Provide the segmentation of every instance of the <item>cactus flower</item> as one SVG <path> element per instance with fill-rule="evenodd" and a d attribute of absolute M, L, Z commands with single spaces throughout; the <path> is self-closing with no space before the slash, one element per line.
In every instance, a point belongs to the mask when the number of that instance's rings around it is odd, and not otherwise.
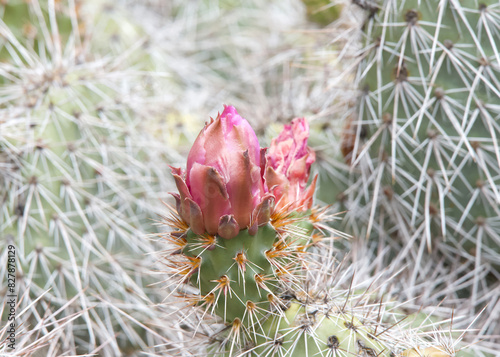
<path fill-rule="evenodd" d="M 247 121 L 240 116 L 232 106 L 225 106 L 224 111 L 213 120 L 206 124 L 195 141 L 189 153 L 185 172 L 177 168 L 171 168 L 179 193 L 173 194 L 177 202 L 177 210 L 184 221 L 189 224 L 194 233 L 199 234 L 207 233 L 213 235 L 217 234 L 224 238 L 229 239 L 235 237 L 241 229 L 250 228 L 254 231 L 257 224 L 263 223 L 269 219 L 267 212 L 272 198 L 270 194 L 265 195 L 261 164 L 261 150 L 257 136 Z"/>
<path fill-rule="evenodd" d="M 267 160 L 264 176 L 266 184 L 269 190 L 275 197 L 277 202 L 275 207 L 280 208 L 287 206 L 291 210 L 303 211 L 311 208 L 312 204 L 312 200 L 316 184 L 317 176 L 313 179 L 312 184 L 306 188 L 309 177 L 311 164 L 315 161 L 315 153 L 307 145 L 307 140 L 309 136 L 309 126 L 307 122 L 304 118 L 297 118 L 292 121 L 291 125 L 285 125 L 283 130 L 277 138 L 273 139 L 266 156 Z"/>

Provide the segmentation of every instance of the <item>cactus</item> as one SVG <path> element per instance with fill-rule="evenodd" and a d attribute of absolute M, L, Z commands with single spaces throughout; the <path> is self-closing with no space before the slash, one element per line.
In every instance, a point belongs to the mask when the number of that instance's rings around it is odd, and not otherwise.
<path fill-rule="evenodd" d="M 273 143 L 267 153 L 260 149 L 257 138 L 247 122 L 239 116 L 233 107 L 225 107 L 224 111 L 206 125 L 195 142 L 189 154 L 186 172 L 172 168 L 179 193 L 174 195 L 178 207 L 165 220 L 174 230 L 164 236 L 174 247 L 167 261 L 173 273 L 178 279 L 177 285 L 189 281 L 198 288 L 198 293 L 185 297 L 195 306 L 200 305 L 206 313 L 213 313 L 231 325 L 231 333 L 222 345 L 223 350 L 230 340 L 229 356 L 245 347 L 248 340 L 257 345 L 257 335 L 266 334 L 266 328 L 258 321 L 273 311 L 279 311 L 284 307 L 279 294 L 285 285 L 297 291 L 302 286 L 304 263 L 302 256 L 311 240 L 311 232 L 319 213 L 311 210 L 313 186 L 306 188 L 310 168 L 315 156 L 307 147 L 308 126 L 304 120 L 293 121 Z M 277 333 L 284 328 L 282 322 L 268 326 Z M 253 336 L 243 336 L 245 331 L 253 331 Z"/>
<path fill-rule="evenodd" d="M 21 342 L 28 347 L 19 353 L 29 353 L 30 343 L 37 338 L 35 332 L 41 331 L 40 354 L 52 355 L 85 353 L 95 351 L 102 355 L 133 354 L 171 336 L 167 329 L 160 338 L 150 326 L 162 329 L 166 322 L 156 320 L 158 308 L 133 296 L 159 301 L 163 294 L 151 287 L 145 287 L 153 278 L 144 276 L 145 267 L 152 263 L 142 255 L 152 247 L 138 237 L 152 229 L 148 220 L 150 198 L 158 201 L 163 190 L 157 187 L 166 180 L 161 171 L 162 161 L 180 161 L 176 149 L 187 139 L 192 141 L 191 126 L 184 122 L 188 110 L 190 117 L 198 109 L 213 105 L 229 92 L 242 103 L 241 94 L 256 85 L 252 79 L 237 89 L 235 78 L 245 71 L 244 77 L 255 76 L 254 66 L 261 63 L 262 53 L 273 59 L 276 44 L 281 41 L 284 27 L 294 29 L 301 7 L 278 1 L 263 12 L 261 2 L 229 2 L 222 6 L 229 22 L 222 24 L 216 13 L 221 9 L 211 2 L 197 4 L 180 1 L 160 6 L 173 11 L 160 20 L 165 31 L 180 31 L 180 38 L 156 38 L 159 26 L 155 26 L 146 42 L 140 42 L 141 29 L 133 26 L 124 16 L 119 3 L 104 5 L 98 1 L 82 2 L 60 1 L 32 1 L 12 0 L 2 3 L 1 59 L 2 103 L 0 170 L 2 214 L 0 238 L 23 248 L 19 270 L 20 294 L 28 292 L 18 311 L 32 303 L 35 310 L 27 310 L 20 318 L 29 333 Z M 81 200 L 83 214 L 62 201 L 67 191 L 65 172 L 88 197 L 102 196 L 107 209 L 101 213 L 117 226 L 95 228 L 97 239 L 91 243 L 104 245 L 92 251 L 107 251 L 108 242 L 123 255 L 112 261 L 116 251 L 111 252 L 110 262 L 104 260 L 91 275 L 85 275 L 84 267 L 98 261 L 94 254 L 79 256 L 87 251 L 76 243 L 79 236 L 87 237 L 84 216 L 97 212 L 86 197 Z M 86 160 L 114 176 L 107 182 L 113 187 L 107 190 L 102 177 L 79 161 L 76 167 L 66 161 L 72 156 L 73 142 L 80 144 L 93 137 L 108 137 L 97 155 L 90 142 L 83 148 L 77 145 L 78 160 Z M 54 220 L 67 218 L 73 234 L 70 238 L 75 260 L 66 255 L 62 240 L 53 234 Z M 102 273 L 101 278 L 79 295 L 72 283 L 78 284 L 77 271 L 88 279 Z M 28 211 L 15 195 L 18 187 L 31 188 L 35 198 Z M 261 71 L 255 81 L 265 87 L 276 84 L 274 66 Z M 141 130 L 153 120 L 161 121 L 162 126 L 154 126 L 164 141 L 159 145 Z M 112 152 L 120 156 L 126 144 L 130 150 L 109 170 L 99 156 Z M 31 167 L 37 155 L 55 157 L 54 165 L 65 163 L 59 168 Z M 137 74 L 137 68 L 167 72 L 174 80 L 160 83 L 150 79 L 165 73 Z M 46 276 L 58 272 L 61 277 L 54 299 L 54 287 L 34 303 L 33 297 L 51 287 L 55 279 L 47 281 Z M 77 125 L 90 125 L 90 134 L 74 130 L 76 119 L 91 120 Z M 158 19 L 150 13 L 140 19 L 145 27 Z M 50 125 L 30 127 L 32 122 L 38 123 L 47 112 Z M 15 225 L 25 217 L 27 222 L 24 237 L 19 236 L 21 230 Z M 144 88 L 156 90 L 146 100 L 140 91 Z M 49 330 L 58 317 L 63 321 L 57 331 Z M 37 202 L 37 191 L 48 186 L 49 190 L 42 194 L 41 202 Z M 108 279 L 112 273 L 126 270 L 118 279 Z M 26 98 L 19 94 L 35 81 Z M 139 208 L 142 204 L 145 211 L 135 215 L 130 207 Z M 127 275 L 140 283 L 126 286 Z M 274 34 L 261 46 L 263 35 L 270 32 Z M 163 179 L 149 185 L 149 175 Z M 63 134 L 57 133 L 56 123 L 62 123 Z M 242 35 L 252 41 L 232 41 Z M 109 293 L 107 282 L 117 280 Z M 101 127 L 103 117 L 111 127 Z M 214 32 L 219 39 L 212 48 Z M 289 44 L 280 50 L 288 55 Z M 121 231 L 120 225 L 135 222 Z M 116 238 L 111 235 L 118 230 L 122 234 Z M 180 124 L 186 137 L 179 136 Z M 45 202 L 43 194 L 49 195 L 50 203 Z M 20 192 L 21 202 L 28 191 Z M 98 295 L 111 302 L 100 302 Z M 165 53 L 174 61 L 165 61 Z M 207 44 L 211 55 L 205 56 Z M 259 56 L 245 56 L 256 51 Z M 55 207 L 65 207 L 54 214 Z M 6 253 L 2 244 L 2 260 Z M 71 314 L 81 311 L 77 318 Z M 133 176 L 135 183 L 126 180 Z M 274 76 L 267 80 L 271 70 Z M 50 340 L 50 347 L 43 345 Z"/>
<path fill-rule="evenodd" d="M 357 317 L 345 311 L 323 311 L 313 310 L 314 305 L 303 305 L 296 303 L 291 303 L 286 310 L 284 316 L 272 317 L 264 327 L 275 339 L 272 344 L 267 341 L 260 343 L 261 347 L 257 349 L 264 356 L 272 350 L 281 351 L 292 356 L 310 356 L 315 355 L 322 356 L 333 355 L 342 353 L 355 356 L 371 355 L 384 356 L 391 356 L 391 351 L 379 338 L 374 335 L 375 330 L 367 326 L 366 322 L 362 323 Z M 279 340 L 280 346 L 276 349 L 276 340 Z"/>
<path fill-rule="evenodd" d="M 59 33 L 54 21 L 60 14 L 51 5 L 41 9 L 47 13 L 38 19 L 53 41 L 40 37 L 36 49 L 18 39 L 9 27 L 1 26 L 0 32 L 10 56 L 0 66 L 3 79 L 0 113 L 0 255 L 3 262 L 9 245 L 15 245 L 17 254 L 18 336 L 19 349 L 11 350 L 3 344 L 0 351 L 15 354 L 39 349 L 40 354 L 51 356 L 97 353 L 102 356 L 135 355 L 139 351 L 154 350 L 154 345 L 167 342 L 171 327 L 159 320 L 156 303 L 164 298 L 164 293 L 147 285 L 154 282 L 149 271 L 155 262 L 145 254 L 153 251 L 154 244 L 144 239 L 144 233 L 155 232 L 150 220 L 156 217 L 155 208 L 168 186 L 164 179 L 166 166 L 163 162 L 175 155 L 175 149 L 154 140 L 143 128 L 147 111 L 142 110 L 147 93 L 140 90 L 142 78 L 126 67 L 134 65 L 126 55 L 104 57 L 92 52 L 92 36 L 81 43 L 75 38 L 79 24 L 75 12 L 68 15 L 73 20 L 66 43 Z M 2 263 L 0 281 L 3 288 L 7 273 Z M 29 5 L 35 13 L 40 3 L 33 1 Z M 7 291 L 1 289 L 2 301 Z M 58 1 L 59 6 L 71 7 Z M 23 337 L 22 329 L 29 331 Z"/>
<path fill-rule="evenodd" d="M 375 320 L 374 310 L 368 318 L 366 309 L 352 310 L 347 305 L 348 297 L 328 300 L 328 304 L 311 302 L 320 300 L 303 291 L 307 282 L 304 270 L 310 269 L 314 262 L 307 258 L 306 250 L 309 246 L 322 243 L 320 234 L 314 234 L 314 244 L 311 237 L 310 220 L 319 219 L 313 216 L 297 218 L 278 211 L 270 216 L 270 222 L 260 226 L 254 234 L 245 229 L 236 236 L 228 240 L 218 236 L 196 235 L 178 217 L 170 219 L 170 225 L 176 229 L 165 236 L 173 247 L 167 262 L 177 279 L 176 286 L 188 281 L 198 289 L 198 293 L 182 295 L 189 307 L 201 310 L 200 315 L 215 314 L 228 326 L 212 338 L 218 341 L 208 350 L 215 355 L 235 356 L 242 354 L 252 356 L 271 356 L 284 354 L 291 356 L 328 356 L 337 353 L 347 353 L 354 356 L 375 355 L 391 357 L 391 344 L 384 334 L 375 337 L 376 326 L 382 331 L 387 327 Z M 297 300 L 300 295 L 304 300 Z"/>
<path fill-rule="evenodd" d="M 363 27 L 365 43 L 356 81 L 360 91 L 355 113 L 345 120 L 341 146 L 347 168 L 338 170 L 343 164 L 329 158 L 332 176 L 329 192 L 336 192 L 336 209 L 347 210 L 345 221 L 348 232 L 362 239 L 368 238 L 381 243 L 377 248 L 380 253 L 386 248 L 391 251 L 388 262 L 403 262 L 415 267 L 408 277 L 407 295 L 416 296 L 421 281 L 427 281 L 429 272 L 440 270 L 433 262 L 444 265 L 452 281 L 465 274 L 467 282 L 456 289 L 448 289 L 454 297 L 470 297 L 469 304 L 481 308 L 487 302 L 480 297 L 495 289 L 500 264 L 499 245 L 500 161 L 500 136 L 498 122 L 500 100 L 498 67 L 499 63 L 498 46 L 499 7 L 497 1 L 388 1 L 360 2 L 367 14 Z"/>
<path fill-rule="evenodd" d="M 65 309 L 69 307 L 79 296 L 75 296 L 59 308 L 51 309 L 49 306 L 44 312 L 45 321 L 42 321 L 36 325 L 17 324 L 15 328 L 11 329 L 10 321 L 0 328 L 0 335 L 2 339 L 0 346 L 0 354 L 3 356 L 49 356 L 60 355 L 57 344 L 63 339 L 70 337 L 66 329 L 71 327 L 77 319 L 81 318 L 83 311 L 76 311 L 72 314 L 66 315 Z M 31 317 L 27 316 L 32 313 L 28 308 L 20 309 L 23 303 L 19 302 L 16 307 L 16 323 L 20 321 L 29 321 Z M 43 294 L 33 300 L 33 304 L 35 304 L 43 299 L 45 294 Z M 9 344 L 14 341 L 15 349 L 10 349 Z M 11 338 L 11 331 L 9 330 L 15 330 L 15 337 Z M 3 305 L 0 311 L 1 316 L 3 311 Z"/>
<path fill-rule="evenodd" d="M 170 231 L 160 236 L 168 242 L 168 249 L 162 252 L 167 267 L 173 279 L 171 283 L 185 302 L 187 316 L 202 316 L 201 320 L 193 325 L 205 330 L 203 318 L 214 315 L 224 327 L 210 336 L 207 354 L 230 356 L 333 356 L 337 355 L 370 356 L 391 356 L 426 343 L 407 325 L 397 332 L 390 328 L 400 324 L 384 304 L 370 302 L 371 296 L 367 292 L 359 294 L 327 284 L 333 279 L 321 279 L 342 271 L 332 256 L 331 245 L 324 234 L 329 232 L 325 220 L 329 213 L 324 209 L 311 208 L 316 177 L 307 188 L 310 168 L 316 156 L 307 146 L 309 127 L 304 119 L 296 119 L 272 142 L 270 148 L 260 150 L 256 136 L 245 120 L 239 116 L 234 108 L 226 106 L 223 112 L 206 124 L 196 140 L 188 156 L 186 170 L 171 168 L 179 193 L 174 193 L 176 208 L 169 206 L 170 213 L 163 218 Z M 321 281 L 314 280 L 318 274 Z"/>
<path fill-rule="evenodd" d="M 169 233 L 167 237 L 174 245 L 174 252 L 181 251 L 181 262 L 170 263 L 183 282 L 187 277 L 201 290 L 199 300 L 229 323 L 237 319 L 244 324 L 251 323 L 254 317 L 248 312 L 251 308 L 268 310 L 273 303 L 275 286 L 282 280 L 294 284 L 295 271 L 301 268 L 300 256 L 305 247 L 308 228 L 307 216 L 292 215 L 295 211 L 288 208 L 297 206 L 297 211 L 310 209 L 312 191 L 305 186 L 314 156 L 306 147 L 307 131 L 304 121 L 296 121 L 283 136 L 279 137 L 264 162 L 265 151 L 261 150 L 256 136 L 246 120 L 240 117 L 233 107 L 225 107 L 224 111 L 208 124 L 199 135 L 189 154 L 186 172 L 173 168 L 173 173 L 180 195 L 175 194 L 178 216 L 170 220 L 177 229 L 173 234 Z M 274 199 L 282 209 L 271 215 Z M 301 201 L 295 201 L 295 195 L 306 197 Z M 227 305 L 227 299 L 232 299 L 234 303 Z M 306 131 L 301 133 L 303 126 Z"/>

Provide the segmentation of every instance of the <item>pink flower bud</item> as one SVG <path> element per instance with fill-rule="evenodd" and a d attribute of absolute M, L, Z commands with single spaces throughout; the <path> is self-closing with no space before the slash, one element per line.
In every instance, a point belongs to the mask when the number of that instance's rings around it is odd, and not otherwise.
<path fill-rule="evenodd" d="M 276 197 L 276 208 L 281 208 L 286 206 L 290 209 L 301 211 L 310 209 L 312 205 L 312 201 L 317 179 L 317 175 L 313 180 L 312 184 L 308 188 L 306 187 L 309 177 L 311 164 L 315 161 L 315 153 L 307 145 L 307 140 L 309 136 L 309 126 L 305 118 L 293 119 L 291 126 L 286 124 L 283 130 L 277 138 L 273 139 L 266 156 L 267 160 L 266 167 L 264 175 L 267 188 Z"/>
<path fill-rule="evenodd" d="M 261 205 L 264 195 L 264 185 L 261 164 L 261 149 L 256 135 L 246 120 L 240 117 L 233 106 L 225 106 L 224 111 L 203 128 L 190 151 L 188 157 L 186 172 L 172 167 L 172 171 L 179 193 L 173 195 L 176 199 L 178 212 L 184 221 L 189 225 L 195 234 L 202 234 L 206 232 L 213 235 L 217 234 L 224 238 L 230 239 L 237 235 L 239 231 L 253 225 L 255 217 L 259 214 L 253 211 Z"/>

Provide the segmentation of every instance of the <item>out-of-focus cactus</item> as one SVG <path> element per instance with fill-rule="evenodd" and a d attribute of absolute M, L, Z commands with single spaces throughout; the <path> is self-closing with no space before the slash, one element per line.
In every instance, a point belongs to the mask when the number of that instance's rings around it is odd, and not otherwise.
<path fill-rule="evenodd" d="M 353 356 L 380 356 L 388 357 L 393 355 L 388 345 L 383 342 L 383 335 L 376 336 L 375 328 L 376 324 L 371 325 L 363 315 L 363 322 L 347 310 L 337 309 L 327 305 L 319 306 L 311 303 L 300 304 L 295 301 L 287 305 L 284 315 L 273 316 L 263 325 L 268 336 L 260 342 L 255 355 L 265 356 L 269 353 L 274 353 L 274 355 L 285 354 L 292 356 L 325 356 L 346 354 Z"/>
<path fill-rule="evenodd" d="M 0 256 L 3 264 L 8 245 L 15 245 L 17 254 L 18 336 L 19 350 L 11 350 L 5 345 L 0 346 L 0 353 L 30 353 L 37 349 L 45 356 L 73 355 L 94 353 L 104 356 L 135 355 L 140 351 L 154 351 L 154 345 L 167 342 L 169 334 L 168 326 L 158 319 L 158 309 L 155 303 L 163 299 L 164 293 L 148 285 L 154 281 L 150 273 L 154 260 L 146 254 L 154 250 L 152 243 L 145 240 L 144 234 L 155 232 L 151 220 L 157 217 L 154 209 L 167 190 L 165 176 L 168 171 L 166 163 L 176 150 L 155 140 L 147 132 L 146 92 L 142 89 L 142 77 L 131 66 L 126 52 L 101 54 L 91 52 L 94 39 L 90 36 L 93 25 L 89 23 L 80 41 L 78 16 L 72 2 L 47 2 L 32 1 L 25 5 L 37 16 L 39 32 L 35 49 L 28 38 L 17 37 L 4 23 L 0 26 L 3 48 L 9 50 L 2 59 L 0 70 L 3 82 L 0 93 Z M 6 265 L 0 267 L 1 297 L 6 296 Z M 57 26 L 60 15 L 70 20 L 65 26 L 65 36 L 61 35 Z M 21 336 L 22 328 L 34 332 Z M 59 6 L 67 10 L 63 15 L 57 10 Z"/>
<path fill-rule="evenodd" d="M 496 32 L 490 32 L 498 26 L 499 7 L 497 1 L 435 2 L 406 1 L 402 4 L 386 0 L 379 12 L 365 25 L 369 43 L 365 61 L 360 68 L 360 81 L 364 87 L 358 110 L 360 118 L 349 130 L 353 133 L 354 148 L 345 155 L 355 169 L 362 170 L 363 160 L 373 168 L 373 200 L 367 202 L 373 205 L 390 202 L 400 208 L 397 216 L 386 215 L 402 239 L 409 241 L 414 231 L 419 230 L 427 248 L 431 249 L 441 241 L 448 241 L 463 251 L 463 256 L 474 255 L 481 262 L 500 263 L 498 253 L 495 248 L 499 243 L 497 225 L 500 200 L 498 176 L 500 172 L 499 129 L 495 118 L 499 116 L 500 93 L 498 89 L 498 45 Z M 376 223 L 374 209 L 366 220 L 369 234 Z M 407 228 L 400 226 L 405 221 Z"/>
<path fill-rule="evenodd" d="M 411 264 L 411 272 L 407 279 L 410 297 L 419 281 L 427 281 L 429 272 L 440 270 L 434 263 L 443 264 L 451 275 L 460 270 L 456 278 L 465 275 L 465 279 L 454 292 L 456 297 L 470 297 L 472 305 L 483 306 L 487 301 L 483 300 L 498 280 L 500 228 L 500 128 L 497 123 L 500 112 L 498 31 L 500 8 L 497 1 L 388 1 L 360 2 L 367 14 L 363 27 L 365 44 L 357 74 L 357 82 L 360 92 L 355 111 L 345 123 L 341 146 L 344 157 L 343 163 L 328 158 L 333 174 L 327 191 L 336 193 L 338 210 L 346 210 L 345 221 L 348 232 L 362 239 L 369 238 L 379 242 L 378 251 L 389 250 L 388 259 Z"/>

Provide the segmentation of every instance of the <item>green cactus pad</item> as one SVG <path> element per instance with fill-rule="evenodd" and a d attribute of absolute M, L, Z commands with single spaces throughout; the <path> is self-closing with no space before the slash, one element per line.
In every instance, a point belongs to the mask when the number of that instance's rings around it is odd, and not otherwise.
<path fill-rule="evenodd" d="M 482 288 L 496 283 L 500 260 L 498 256 L 500 204 L 500 129 L 498 122 L 500 111 L 498 30 L 500 9 L 497 1 L 404 1 L 384 0 L 369 8 L 363 28 L 366 42 L 361 63 L 357 71 L 358 98 L 355 113 L 345 122 L 341 148 L 345 157 L 343 162 L 330 165 L 330 183 L 323 174 L 323 184 L 336 198 L 338 210 L 346 210 L 344 229 L 354 236 L 380 242 L 379 252 L 386 248 L 392 252 L 386 256 L 392 261 L 401 252 L 406 252 L 400 260 L 415 267 L 408 279 L 411 286 L 426 280 L 432 264 L 440 260 L 458 279 L 465 274 L 469 278 L 456 293 L 458 297 L 471 296 L 473 306 L 478 303 Z"/>
<path fill-rule="evenodd" d="M 338 311 L 329 311 L 325 313 L 305 306 L 296 302 L 292 302 L 284 315 L 271 318 L 263 328 L 274 332 L 268 336 L 275 336 L 275 341 L 279 342 L 278 350 L 291 357 L 308 356 L 379 356 L 388 357 L 392 356 L 391 352 L 382 342 L 378 340 L 374 333 L 357 318 L 351 314 Z M 262 346 L 256 350 L 261 355 L 265 355 L 277 345 L 270 346 L 269 342 L 259 341 Z"/>
<path fill-rule="evenodd" d="M 188 245 L 182 251 L 188 256 L 202 258 L 198 269 L 190 278 L 191 282 L 200 289 L 202 295 L 213 293 L 218 297 L 214 312 L 219 316 L 224 317 L 226 321 L 231 322 L 236 318 L 243 320 L 247 306 L 247 302 L 252 302 L 262 309 L 269 310 L 269 303 L 267 297 L 270 291 L 260 287 L 255 279 L 256 274 L 263 277 L 273 276 L 273 266 L 266 257 L 266 252 L 272 248 L 277 236 L 276 231 L 269 223 L 258 228 L 257 234 L 253 236 L 249 234 L 248 230 L 243 230 L 235 237 L 229 240 L 217 237 L 213 249 L 209 249 L 205 246 L 200 246 L 200 237 L 189 231 L 187 238 Z M 226 276 L 229 280 L 226 291 L 224 288 L 216 288 L 221 284 L 217 281 Z M 269 288 L 275 290 L 270 284 Z"/>

